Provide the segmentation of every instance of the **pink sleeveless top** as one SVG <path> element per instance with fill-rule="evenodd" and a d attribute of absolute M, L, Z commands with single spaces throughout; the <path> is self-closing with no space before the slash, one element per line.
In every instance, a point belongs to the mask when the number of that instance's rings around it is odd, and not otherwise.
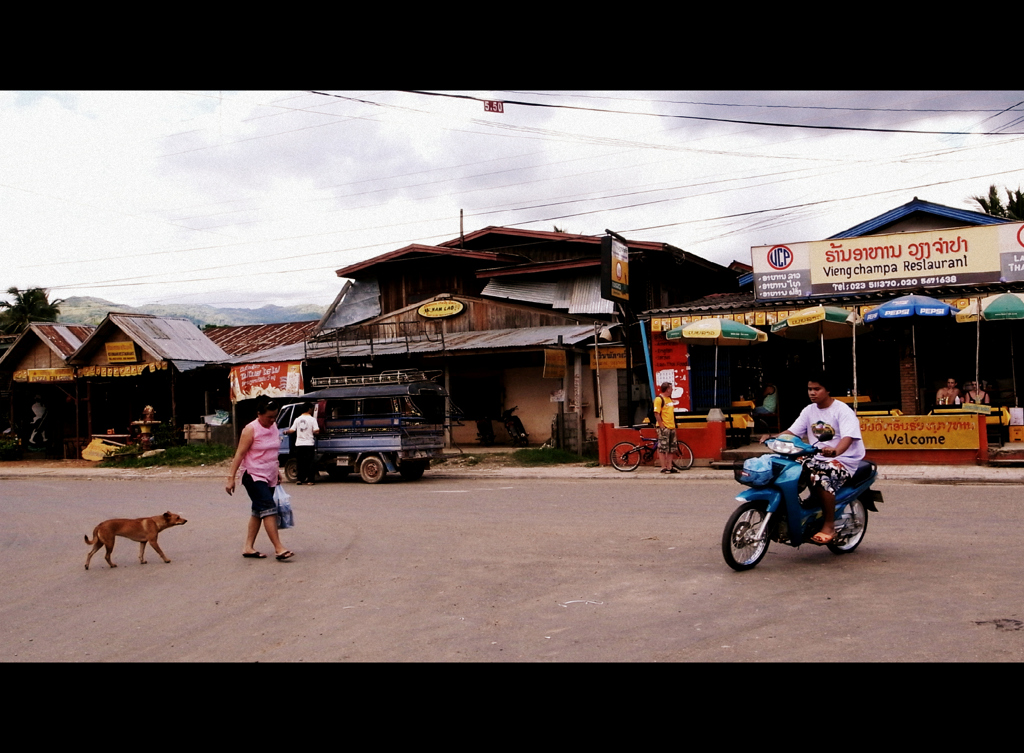
<path fill-rule="evenodd" d="M 243 470 L 247 471 L 253 479 L 265 481 L 270 487 L 277 486 L 278 480 L 280 438 L 278 428 L 275 423 L 265 429 L 257 419 L 249 424 L 254 430 L 254 437 L 252 445 L 243 459 L 242 466 Z"/>

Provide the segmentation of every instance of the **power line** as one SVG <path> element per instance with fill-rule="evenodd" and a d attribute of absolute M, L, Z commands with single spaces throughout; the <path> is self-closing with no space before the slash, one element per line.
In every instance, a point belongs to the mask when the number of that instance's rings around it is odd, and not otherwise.
<path fill-rule="evenodd" d="M 988 132 L 934 131 L 846 126 L 818 125 L 762 121 L 660 113 L 651 113 L 588 107 L 531 102 L 518 100 L 502 100 L 503 103 L 530 107 L 559 109 L 650 117 L 717 122 L 783 128 L 884 133 L 896 133 L 926 135 L 991 135 L 995 136 L 1016 135 L 1024 135 L 1024 132 Z M 463 94 L 450 94 L 417 90 L 399 90 L 411 94 L 469 100 L 483 103 L 492 100 Z"/>
<path fill-rule="evenodd" d="M 537 96 L 568 96 L 575 98 L 605 99 L 616 101 L 649 102 L 668 104 L 677 104 L 718 107 L 779 109 L 812 110 L 858 112 L 932 113 L 945 114 L 994 112 L 1000 114 L 1020 105 L 1020 103 L 1009 108 L 994 109 L 982 108 L 893 108 L 871 107 L 851 107 L 808 105 L 797 105 L 762 103 L 730 103 L 649 98 L 619 97 L 573 92 L 543 92 L 510 90 L 516 94 L 527 94 Z"/>

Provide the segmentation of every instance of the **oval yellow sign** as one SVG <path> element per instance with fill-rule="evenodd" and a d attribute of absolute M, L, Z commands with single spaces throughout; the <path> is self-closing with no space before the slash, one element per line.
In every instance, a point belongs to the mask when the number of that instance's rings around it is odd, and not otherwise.
<path fill-rule="evenodd" d="M 436 301 L 422 305 L 417 311 L 419 315 L 429 318 L 441 318 L 454 316 L 462 312 L 464 308 L 464 304 L 456 300 L 446 300 L 442 301 Z"/>

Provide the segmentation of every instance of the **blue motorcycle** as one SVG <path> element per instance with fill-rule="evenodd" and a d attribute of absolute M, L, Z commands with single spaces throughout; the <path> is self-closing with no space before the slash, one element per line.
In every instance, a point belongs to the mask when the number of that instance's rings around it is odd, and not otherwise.
<path fill-rule="evenodd" d="M 737 481 L 751 487 L 735 498 L 742 503 L 731 516 L 723 533 L 721 550 L 728 565 L 739 572 L 756 566 L 765 555 L 771 540 L 797 548 L 811 539 L 822 527 L 824 520 L 822 509 L 800 494 L 807 487 L 805 469 L 800 460 L 816 454 L 816 448 L 791 435 L 782 435 L 765 443 L 773 453 L 748 460 L 733 471 Z M 854 475 L 840 490 L 836 497 L 835 537 L 825 545 L 836 555 L 853 551 L 862 542 L 868 523 L 868 511 L 877 512 L 877 503 L 884 502 L 880 491 L 870 489 L 877 477 L 877 468 L 873 462 L 861 461 Z"/>

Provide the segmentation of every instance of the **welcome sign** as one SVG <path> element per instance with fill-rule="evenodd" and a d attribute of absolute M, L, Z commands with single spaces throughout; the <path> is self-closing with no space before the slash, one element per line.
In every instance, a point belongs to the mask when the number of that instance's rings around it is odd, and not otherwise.
<path fill-rule="evenodd" d="M 911 450 L 978 449 L 980 444 L 977 417 L 973 414 L 968 416 L 896 416 L 860 417 L 860 427 L 865 450 Z"/>
<path fill-rule="evenodd" d="M 1024 223 L 958 228 L 755 247 L 751 248 L 756 300 L 778 300 L 876 292 L 887 290 L 899 291 L 923 287 L 992 283 L 1024 280 Z"/>

